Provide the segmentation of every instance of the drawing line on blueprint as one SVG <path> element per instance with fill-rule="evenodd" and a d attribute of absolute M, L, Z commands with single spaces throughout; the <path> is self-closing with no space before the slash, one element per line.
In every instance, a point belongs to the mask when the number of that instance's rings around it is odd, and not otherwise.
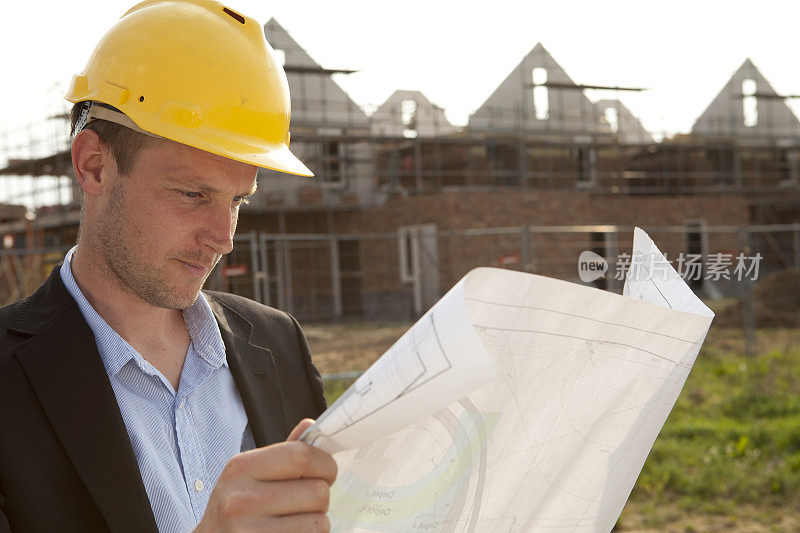
<path fill-rule="evenodd" d="M 670 309 L 672 306 L 669 301 L 664 295 L 659 288 L 651 274 L 651 272 L 647 269 L 646 265 L 642 265 L 646 273 L 647 273 L 648 279 Z"/>
<path fill-rule="evenodd" d="M 700 345 L 701 343 L 662 333 L 650 331 L 645 329 L 618 323 L 604 321 L 587 316 L 564 312 L 552 309 L 527 305 L 513 304 L 509 304 L 469 297 L 465 299 L 481 303 L 503 307 L 537 310 L 555 313 L 561 315 L 579 318 L 602 324 L 620 327 L 676 340 L 690 344 Z"/>
<path fill-rule="evenodd" d="M 594 339 L 571 335 L 550 332 L 538 330 L 524 329 L 503 328 L 480 325 L 476 324 L 476 327 L 486 330 L 521 333 L 533 333 L 566 338 L 570 338 L 587 342 L 591 341 L 599 344 L 619 346 L 629 348 L 649 354 L 674 364 L 678 363 L 662 355 L 645 349 L 640 347 L 619 342 Z"/>
<path fill-rule="evenodd" d="M 414 352 L 418 360 L 423 367 L 424 371 L 410 383 L 392 399 L 396 399 L 420 387 L 433 379 L 450 370 L 453 366 L 442 345 L 434 319 L 434 313 L 430 317 L 431 327 L 440 353 L 439 354 L 446 363 L 445 368 L 421 381 L 418 380 L 426 374 L 427 369 L 418 351 L 419 344 L 413 344 Z M 350 394 L 343 400 L 342 407 L 347 414 L 343 427 L 330 434 L 330 438 L 352 425 L 373 415 L 385 408 L 391 401 L 386 402 L 374 409 L 359 416 L 356 413 L 350 414 L 346 408 L 348 401 L 353 394 L 358 394 L 353 388 Z M 364 392 L 369 392 L 369 387 Z"/>

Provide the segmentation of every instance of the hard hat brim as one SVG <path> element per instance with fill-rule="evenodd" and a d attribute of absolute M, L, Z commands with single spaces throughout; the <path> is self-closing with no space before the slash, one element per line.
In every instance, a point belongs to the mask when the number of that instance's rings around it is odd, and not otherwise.
<path fill-rule="evenodd" d="M 313 177 L 314 173 L 294 155 L 287 146 L 283 146 L 266 154 L 256 154 L 254 163 L 257 166 L 273 170 L 305 177 Z"/>
<path fill-rule="evenodd" d="M 243 140 L 233 134 L 201 128 L 198 132 L 188 133 L 176 127 L 162 124 L 160 128 L 150 128 L 148 124 L 138 124 L 120 110 L 102 103 L 88 106 L 84 116 L 87 121 L 98 119 L 116 123 L 143 134 L 180 143 L 230 159 L 281 172 L 307 177 L 313 177 L 313 173 L 292 153 L 287 144 L 264 145 L 253 139 Z M 155 133 L 154 129 L 161 129 L 160 135 Z M 72 101 L 71 95 L 67 94 L 67 99 Z"/>

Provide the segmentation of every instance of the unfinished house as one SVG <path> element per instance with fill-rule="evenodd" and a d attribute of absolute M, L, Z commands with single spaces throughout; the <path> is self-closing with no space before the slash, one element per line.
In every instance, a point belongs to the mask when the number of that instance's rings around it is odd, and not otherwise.
<path fill-rule="evenodd" d="M 645 147 L 630 159 L 627 166 L 629 193 L 652 195 L 707 195 L 711 207 L 715 198 L 739 196 L 744 199 L 749 221 L 753 224 L 797 224 L 800 220 L 800 123 L 786 102 L 793 95 L 779 95 L 750 59 L 746 59 L 696 121 L 689 135 L 676 135 L 657 144 Z M 788 250 L 798 249 L 798 238 L 788 232 L 780 235 L 754 234 L 747 244 L 748 249 L 761 252 L 771 266 L 792 264 L 793 259 Z M 702 224 L 697 223 L 698 235 L 703 233 Z"/>
<path fill-rule="evenodd" d="M 759 224 L 790 224 L 800 222 L 800 122 L 785 101 L 796 96 L 779 94 L 748 57 L 736 71 L 720 92 L 697 120 L 692 129 L 692 135 L 707 146 L 704 163 L 712 170 L 714 182 L 730 189 L 747 191 L 751 222 Z M 790 258 L 789 250 L 797 245 L 789 235 L 777 237 L 759 235 L 751 246 L 768 254 L 771 263 L 777 264 Z"/>
<path fill-rule="evenodd" d="M 332 76 L 351 74 L 351 70 L 327 69 L 318 64 L 289 34 L 275 19 L 270 19 L 264 26 L 266 38 L 283 64 L 287 76 L 291 97 L 291 149 L 315 174 L 314 180 L 297 181 L 274 172 L 264 171 L 260 174 L 260 196 L 257 201 L 269 207 L 288 207 L 370 201 L 372 189 L 372 153 L 368 142 L 371 132 L 370 119 L 364 112 L 334 80 Z"/>
<path fill-rule="evenodd" d="M 454 151 L 451 138 L 459 130 L 448 121 L 442 108 L 434 104 L 419 91 L 397 90 L 372 115 L 372 130 L 375 140 L 381 139 L 375 148 L 375 166 L 377 185 L 382 191 L 421 191 L 427 189 L 438 189 L 444 185 L 442 174 L 445 166 L 452 166 Z M 463 159 L 463 155 L 455 155 Z"/>
<path fill-rule="evenodd" d="M 524 58 L 470 118 L 468 128 L 471 136 L 485 139 L 487 170 L 491 185 L 543 188 L 588 188 L 608 186 L 610 180 L 618 180 L 620 175 L 618 170 L 640 145 L 652 143 L 653 139 L 629 110 L 619 100 L 607 100 L 594 104 L 584 93 L 585 89 L 638 90 L 642 89 L 576 84 L 540 42 Z"/>
<path fill-rule="evenodd" d="M 585 96 L 581 89 L 539 42 L 509 74 L 470 118 L 469 127 L 470 131 L 492 133 L 547 132 L 566 137 L 577 135 L 584 136 L 599 133 L 610 133 L 610 128 L 591 101 Z"/>
<path fill-rule="evenodd" d="M 615 135 L 620 143 L 625 144 L 638 144 L 649 145 L 655 142 L 653 137 L 642 125 L 638 118 L 618 99 L 606 99 L 595 102 L 595 106 L 608 125 L 611 133 Z"/>
<path fill-rule="evenodd" d="M 747 58 L 696 121 L 689 135 L 676 135 L 657 144 L 645 147 L 629 160 L 628 169 L 630 177 L 628 190 L 644 194 L 697 194 L 711 192 L 747 192 L 753 198 L 761 199 L 765 190 L 775 188 L 785 190 L 790 197 L 800 183 L 800 168 L 798 164 L 798 148 L 800 144 L 800 122 L 786 103 L 791 96 L 779 95 L 752 62 Z M 757 220 L 767 220 L 757 216 Z"/>
<path fill-rule="evenodd" d="M 381 137 L 413 138 L 420 137 L 436 137 L 454 133 L 457 129 L 447 120 L 443 108 L 432 103 L 425 95 L 418 91 L 402 90 L 396 90 L 372 115 L 372 134 Z"/>
<path fill-rule="evenodd" d="M 696 141 L 704 141 L 713 146 L 706 153 L 707 163 L 715 175 L 715 182 L 739 188 L 758 189 L 765 185 L 773 185 L 790 188 L 800 185 L 800 167 L 798 163 L 798 149 L 800 145 L 800 122 L 786 103 L 787 96 L 779 95 L 750 59 L 746 59 L 694 124 L 692 134 Z"/>
<path fill-rule="evenodd" d="M 739 140 L 751 143 L 763 144 L 772 139 L 795 143 L 800 135 L 800 123 L 792 111 L 786 104 L 785 97 L 778 94 L 752 61 L 748 57 L 736 71 L 718 94 L 693 125 L 692 135 L 703 138 Z"/>
<path fill-rule="evenodd" d="M 747 58 L 696 121 L 689 135 L 676 135 L 657 144 L 645 147 L 629 162 L 628 171 L 640 180 L 640 188 L 632 188 L 646 194 L 695 194 L 713 192 L 745 192 L 753 199 L 762 200 L 769 190 L 785 191 L 778 196 L 792 198 L 800 185 L 800 122 L 785 101 L 796 96 L 778 94 L 752 62 Z M 757 216 L 753 219 L 762 222 L 782 220 L 792 222 L 791 218 Z"/>

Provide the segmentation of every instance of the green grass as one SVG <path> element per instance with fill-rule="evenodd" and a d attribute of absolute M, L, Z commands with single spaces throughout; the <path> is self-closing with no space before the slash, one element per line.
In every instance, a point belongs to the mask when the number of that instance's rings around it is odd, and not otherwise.
<path fill-rule="evenodd" d="M 783 349 L 772 349 L 749 359 L 739 351 L 707 344 L 700 353 L 684 389 L 654 446 L 631 495 L 630 503 L 634 507 L 663 507 L 677 504 L 685 512 L 736 516 L 740 510 L 754 506 L 766 511 L 800 499 L 800 340 Z M 651 526 L 659 526 L 657 517 Z"/>
<path fill-rule="evenodd" d="M 347 389 L 356 379 L 335 379 L 333 380 L 326 380 L 325 385 L 325 395 L 328 405 L 332 405 L 339 396 L 344 393 Z"/>

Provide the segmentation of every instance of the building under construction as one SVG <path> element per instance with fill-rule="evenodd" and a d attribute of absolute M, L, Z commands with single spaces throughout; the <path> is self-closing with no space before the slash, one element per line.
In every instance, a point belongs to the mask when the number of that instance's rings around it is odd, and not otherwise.
<path fill-rule="evenodd" d="M 687 133 L 657 141 L 619 99 L 589 100 L 586 90 L 641 91 L 637 88 L 577 84 L 540 43 L 535 46 L 472 114 L 465 128 L 449 124 L 443 109 L 416 90 L 398 90 L 369 115 L 335 82 L 353 71 L 321 67 L 276 21 L 271 19 L 265 26 L 266 37 L 284 63 L 292 99 L 292 150 L 317 176 L 310 180 L 260 169 L 258 193 L 241 209 L 237 245 L 210 277 L 208 285 L 242 294 L 293 313 L 305 321 L 353 318 L 410 318 L 424 311 L 470 268 L 485 266 L 512 268 L 572 280 L 577 279 L 577 258 L 582 250 L 593 250 L 613 265 L 616 257 L 629 251 L 633 225 L 645 227 L 671 258 L 683 252 L 708 256 L 715 253 L 760 255 L 762 272 L 800 267 L 800 122 L 785 101 L 793 95 L 779 95 L 751 61 L 746 59 Z M 10 152 L 2 176 L 27 176 L 32 184 L 47 178 L 60 196 L 51 202 L 35 201 L 33 210 L 16 205 L 0 205 L 0 234 L 4 240 L 0 260 L 0 304 L 28 295 L 76 240 L 81 191 L 74 189 L 69 151 L 65 143 L 52 153 L 28 158 Z M 729 279 L 700 277 L 693 285 L 712 296 L 735 294 L 746 286 Z M 618 291 L 621 280 L 611 275 L 594 283 Z"/>

